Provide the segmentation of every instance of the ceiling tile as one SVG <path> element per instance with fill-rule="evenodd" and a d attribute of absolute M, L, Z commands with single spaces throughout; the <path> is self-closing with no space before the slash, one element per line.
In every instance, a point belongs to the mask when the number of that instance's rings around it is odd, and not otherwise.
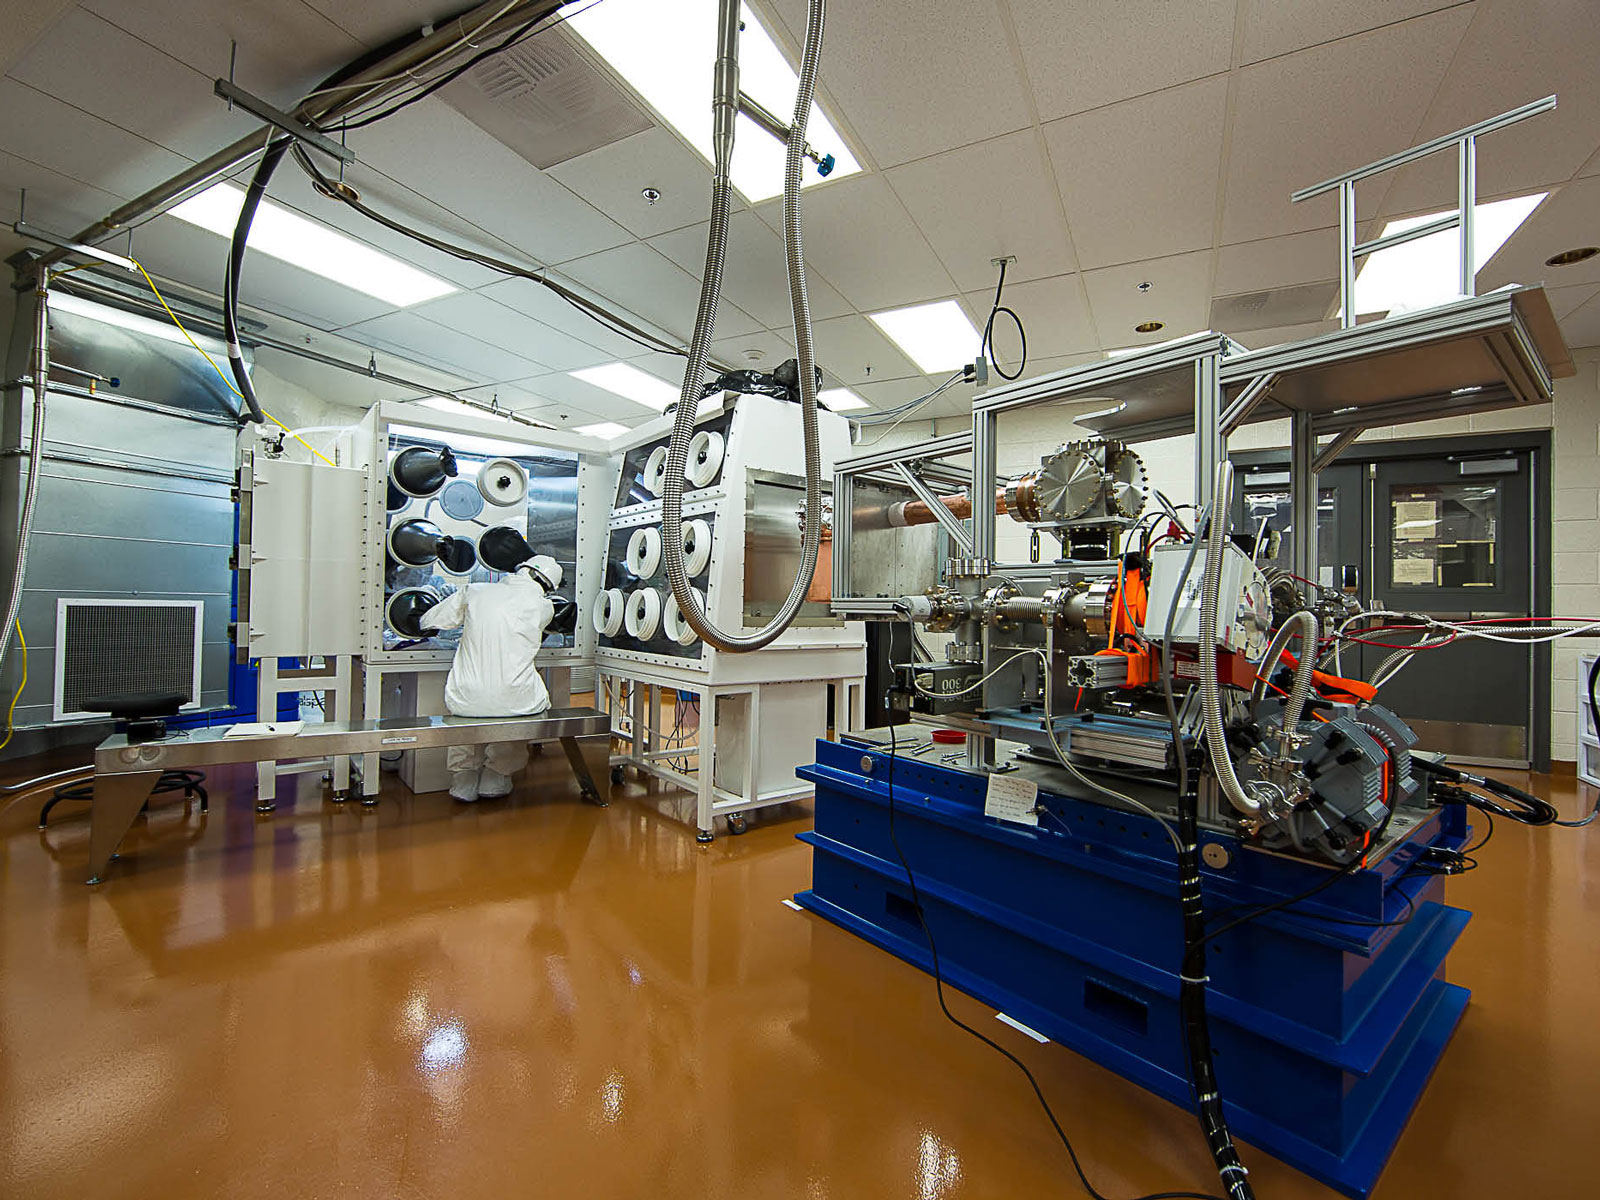
<path fill-rule="evenodd" d="M 1558 321 L 1570 315 L 1600 292 L 1600 284 L 1590 284 L 1554 287 L 1547 290 L 1547 297 L 1551 305 L 1552 311 Z"/>
<path fill-rule="evenodd" d="M 232 114 L 213 96 L 211 80 L 92 13 L 77 8 L 58 21 L 10 70 L 11 77 L 85 111 L 100 114 L 117 125 L 196 161 L 261 125 L 239 109 Z"/>
<path fill-rule="evenodd" d="M 1197 249 L 1212 243 L 1228 84 L 1227 76 L 1217 76 L 1052 122 L 1044 128 L 1079 262 L 1086 268 Z M 1100 171 L 1090 165 L 1107 161 L 1108 147 L 1138 148 L 1135 152 L 1117 156 L 1115 170 Z"/>
<path fill-rule="evenodd" d="M 1242 62 L 1248 64 L 1460 4 L 1460 0 L 1292 0 L 1287 3 L 1256 3 L 1242 7 Z"/>
<path fill-rule="evenodd" d="M 75 0 L 38 0 L 38 2 L 8 4 L 5 11 L 5 21 L 0 24 L 0 74 L 5 71 L 65 12 L 75 6 Z"/>
<path fill-rule="evenodd" d="M 236 81 L 243 87 L 287 109 L 324 78 L 362 52 L 362 45 L 310 6 L 297 0 L 266 4 L 219 4 L 214 0 L 81 0 L 81 7 L 184 62 L 208 78 L 227 75 L 232 42 L 237 44 Z M 221 102 L 209 98 L 210 104 L 222 109 Z"/>
<path fill-rule="evenodd" d="M 263 406 L 270 411 L 273 407 L 275 380 L 283 380 L 327 402 L 362 409 L 382 400 L 410 399 L 420 395 L 420 388 L 410 388 L 367 377 L 363 374 L 336 369 L 292 353 L 259 345 L 255 350 L 253 376 Z M 389 364 L 392 372 L 440 390 L 452 390 L 463 381 L 458 377 L 417 363 Z M 315 349 L 351 360 L 365 355 L 365 348 L 322 340 L 320 334 Z"/>
<path fill-rule="evenodd" d="M 1418 115 L 1425 111 L 1471 18 L 1471 9 L 1455 8 L 1245 67 L 1238 74 L 1222 233 L 1224 242 L 1235 242 L 1323 227 L 1336 221 L 1335 197 L 1330 193 L 1295 205 L 1290 202 L 1291 192 L 1413 145 Z M 1386 185 L 1378 179 L 1356 189 L 1359 214 L 1376 213 Z"/>
<path fill-rule="evenodd" d="M 1019 75 L 1005 37 L 997 0 L 975 0 L 966 3 L 937 5 L 937 10 L 921 4 L 837 4 L 830 7 L 819 67 L 820 85 L 879 166 L 893 165 L 1028 126 L 1030 120 Z M 806 0 L 776 0 L 774 7 L 786 25 L 791 47 L 803 40 Z"/>
<path fill-rule="evenodd" d="M 523 382 L 523 386 L 544 397 L 565 411 L 580 411 L 596 420 L 615 420 L 634 425 L 657 414 L 653 410 L 564 373 L 556 373 Z M 651 371 L 662 378 L 669 378 L 657 371 Z M 681 377 L 677 380 L 667 380 L 681 385 Z"/>
<path fill-rule="evenodd" d="M 825 372 L 824 386 L 843 385 L 853 387 L 872 381 L 903 379 L 921 374 L 866 317 L 852 315 L 813 323 L 816 362 Z"/>
<path fill-rule="evenodd" d="M 631 241 L 627 231 L 442 102 L 429 99 L 378 124 L 351 134 L 349 144 L 363 162 L 519 248 L 522 254 L 546 263 L 556 263 Z"/>
<path fill-rule="evenodd" d="M 0 144 L 11 154 L 117 195 L 136 196 L 191 164 L 185 158 L 8 77 L 0 80 Z"/>
<path fill-rule="evenodd" d="M 390 352 L 459 372 L 474 380 L 492 382 L 525 378 L 546 370 L 547 366 L 501 346 L 441 325 L 413 311 L 401 311 L 341 329 L 342 335 L 370 345 L 389 348 Z"/>
<path fill-rule="evenodd" d="M 1451 132 L 1553 93 L 1559 95 L 1558 109 L 1488 136 L 1478 143 L 1479 194 L 1492 196 L 1527 191 L 1569 178 L 1588 162 L 1600 143 L 1600 74 L 1594 67 L 1600 55 L 1600 24 L 1593 4 L 1566 0 L 1479 0 L 1473 21 L 1413 141 L 1420 141 Z M 1454 205 L 1455 154 L 1446 152 L 1404 170 L 1385 201 L 1385 212 L 1396 214 L 1436 205 L 1439 196 Z"/>
<path fill-rule="evenodd" d="M 639 353 L 641 348 L 636 342 L 585 314 L 552 291 L 527 280 L 509 279 L 479 289 L 479 293 L 536 320 L 540 323 L 565 335 L 577 344 L 564 347 L 564 352 L 582 357 L 584 344 L 602 352 L 601 362 L 617 361 Z M 553 272 L 552 277 L 558 282 L 577 287 L 576 281 Z M 616 311 L 625 312 L 623 306 L 613 302 L 608 306 Z M 550 358 L 540 359 L 556 365 Z M 645 325 L 643 318 L 639 318 L 638 324 Z M 589 290 L 579 287 L 586 295 Z"/>
<path fill-rule="evenodd" d="M 804 242 L 807 265 L 813 265 L 860 311 L 884 309 L 948 295 L 953 289 L 950 276 L 882 176 L 862 175 L 807 192 L 803 206 Z M 771 203 L 757 211 L 773 228 L 781 228 L 781 207 Z"/>
<path fill-rule="evenodd" d="M 565 264 L 563 270 L 584 286 L 686 340 L 692 334 L 700 293 L 699 281 L 646 244 L 633 243 Z M 715 332 L 732 335 L 755 330 L 761 325 L 731 302 L 723 301 L 718 305 Z"/>
<path fill-rule="evenodd" d="M 666 129 L 657 128 L 641 132 L 549 168 L 549 174 L 641 239 L 703 221 L 708 211 L 712 172 L 699 155 Z M 640 193 L 649 186 L 661 194 L 652 205 Z M 744 206 L 734 198 L 735 211 Z"/>
<path fill-rule="evenodd" d="M 0 214 L 8 227 L 19 218 L 20 191 L 27 190 L 27 215 L 30 222 L 50 231 L 70 234 L 84 228 L 124 202 L 126 198 L 106 192 L 6 152 L 0 150 Z"/>
<path fill-rule="evenodd" d="M 1232 335 L 1236 341 L 1250 349 L 1260 349 L 1287 343 L 1301 341 L 1337 330 L 1340 324 L 1337 320 L 1320 321 L 1248 331 Z"/>
<path fill-rule="evenodd" d="M 376 46 L 441 19 L 441 11 L 451 13 L 467 11 L 470 6 L 458 3 L 442 10 L 438 0 L 302 0 L 306 5 L 324 15 L 326 19 L 368 45 Z"/>
<path fill-rule="evenodd" d="M 1571 348 L 1600 346 L 1600 296 L 1596 296 L 1572 312 L 1560 323 L 1563 334 Z"/>
<path fill-rule="evenodd" d="M 717 339 L 712 342 L 712 352 L 714 356 L 730 364 L 736 369 L 752 369 L 769 372 L 785 361 L 796 356 L 794 345 L 788 336 L 768 331 L 759 331 L 745 335 Z"/>
<path fill-rule="evenodd" d="M 463 292 L 416 306 L 411 312 L 453 330 L 487 342 L 551 369 L 564 371 L 615 361 L 615 356 L 553 328 L 483 293 Z"/>
<path fill-rule="evenodd" d="M 1337 278 L 1340 248 L 1337 229 L 1323 229 L 1303 233 L 1225 245 L 1219 248 L 1214 295 L 1225 296 Z"/>
<path fill-rule="evenodd" d="M 974 144 L 886 171 L 890 185 L 960 287 L 973 289 L 995 280 L 994 256 L 1015 255 L 1019 260 L 1008 269 L 1008 279 L 1026 280 L 1071 272 L 1076 267 L 1068 242 L 1054 183 L 1046 166 L 1031 128 Z"/>
<path fill-rule="evenodd" d="M 1478 273 L 1477 286 L 1481 293 L 1509 283 L 1533 283 L 1542 281 L 1559 286 L 1600 281 L 1600 256 L 1566 267 L 1547 267 L 1545 260 L 1561 251 L 1578 247 L 1600 245 L 1600 176 L 1565 184 L 1545 199 L 1490 262 Z"/>
<path fill-rule="evenodd" d="M 502 407 L 545 421 L 558 428 L 589 423 L 599 418 L 599 413 L 573 404 L 552 400 L 540 386 L 542 380 L 536 379 L 510 382 L 460 389 L 462 395 L 486 403 L 497 403 Z"/>
<path fill-rule="evenodd" d="M 1111 348 L 1159 342 L 1205 329 L 1209 311 L 1210 251 L 1204 251 L 1084 272 L 1084 279 L 1101 346 Z M 1164 329 L 1145 335 L 1134 333 L 1134 326 L 1152 320 L 1164 321 Z M 1138 289 L 1139 282 L 1150 282 L 1153 286 L 1145 293 Z"/>
<path fill-rule="evenodd" d="M 1053 278 L 1012 284 L 1008 278 L 1003 297 L 1004 305 L 1014 310 L 1026 329 L 1030 366 L 1035 358 L 1044 359 L 1064 355 L 1096 351 L 1099 346 L 1084 298 L 1083 285 L 1078 275 L 1061 275 Z M 1018 343 L 1015 325 L 1003 315 L 996 320 L 994 339 L 1003 367 L 1014 371 L 1017 359 Z M 970 314 L 980 331 L 987 320 L 993 300 L 993 290 L 967 292 L 964 297 Z"/>
<path fill-rule="evenodd" d="M 1181 5 L 1165 0 L 1009 0 L 1041 121 L 1047 121 L 1226 71 L 1230 61 L 1236 0 L 1186 0 Z M 1090 162 L 1106 162 L 1105 149 Z"/>
<path fill-rule="evenodd" d="M 723 279 L 723 295 L 769 329 L 791 329 L 792 313 L 782 237 L 752 212 L 746 211 L 731 216 Z M 704 269 L 708 222 L 703 222 L 650 239 L 650 245 L 698 279 Z M 809 302 L 814 320 L 853 312 L 852 307 L 824 277 L 814 261 L 810 216 L 806 219 L 807 277 Z M 812 194 L 806 195 L 808 213 Z"/>

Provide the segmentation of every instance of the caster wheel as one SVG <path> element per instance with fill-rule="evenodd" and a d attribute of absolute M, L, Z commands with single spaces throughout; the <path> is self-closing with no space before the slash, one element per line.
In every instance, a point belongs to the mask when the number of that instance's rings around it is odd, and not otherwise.
<path fill-rule="evenodd" d="M 379 798 L 375 797 L 363 797 L 361 802 L 363 807 L 372 808 L 377 806 Z"/>
<path fill-rule="evenodd" d="M 736 814 L 728 817 L 727 820 L 730 834 L 737 836 L 742 835 L 747 831 L 748 827 L 747 821 L 744 815 Z"/>
<path fill-rule="evenodd" d="M 276 805 L 273 801 L 265 803 L 258 803 L 255 807 L 255 813 L 263 815 L 269 814 L 275 811 Z"/>
<path fill-rule="evenodd" d="M 715 833 L 709 830 L 698 830 L 696 834 L 696 842 L 702 844 L 711 844 L 715 839 Z"/>
<path fill-rule="evenodd" d="M 620 785 L 624 782 L 626 774 L 625 767 L 620 765 L 611 767 L 610 776 L 613 785 Z"/>
<path fill-rule="evenodd" d="M 588 791 L 582 792 L 582 800 L 586 803 L 599 808 L 608 807 L 608 801 L 601 797 L 598 792 Z"/>
<path fill-rule="evenodd" d="M 333 791 L 331 795 L 331 800 L 336 803 L 344 803 L 348 798 L 348 791 Z"/>

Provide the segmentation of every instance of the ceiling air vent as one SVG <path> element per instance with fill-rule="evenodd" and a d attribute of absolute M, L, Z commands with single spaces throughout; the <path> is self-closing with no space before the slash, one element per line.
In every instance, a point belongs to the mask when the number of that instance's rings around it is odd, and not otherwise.
<path fill-rule="evenodd" d="M 536 37 L 487 59 L 439 93 L 458 111 L 541 170 L 651 128 L 656 123 L 628 91 L 616 83 L 563 28 L 554 27 Z"/>
<path fill-rule="evenodd" d="M 1336 298 L 1338 282 L 1320 282 L 1250 293 L 1214 298 L 1210 312 L 1210 328 L 1230 334 L 1319 322 L 1327 318 Z"/>

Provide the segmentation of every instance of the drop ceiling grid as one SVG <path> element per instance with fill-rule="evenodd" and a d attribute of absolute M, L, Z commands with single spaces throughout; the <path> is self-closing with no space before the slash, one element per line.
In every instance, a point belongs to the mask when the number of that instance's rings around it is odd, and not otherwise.
<path fill-rule="evenodd" d="M 1580 180 L 1600 174 L 1600 75 L 1594 72 L 1595 23 L 1564 24 L 1563 7 L 1498 0 L 1343 0 L 1306 10 L 1213 0 L 1174 10 L 1156 1 L 1076 5 L 1067 21 L 1057 0 L 994 0 L 960 7 L 962 39 L 908 28 L 919 5 L 833 7 L 824 57 L 823 94 L 865 164 L 886 169 L 806 189 L 808 255 L 833 358 L 851 358 L 840 378 L 894 382 L 925 390 L 927 381 L 864 320 L 865 312 L 954 295 L 981 321 L 993 253 L 1020 254 L 1007 294 L 1020 301 L 1033 275 L 1039 356 L 1127 344 L 1120 321 L 1141 306 L 1112 292 L 1115 280 L 1166 272 L 1173 280 L 1174 321 L 1155 340 L 1182 330 L 1216 296 L 1328 279 L 1336 267 L 1328 212 L 1287 205 L 1287 190 L 1553 90 L 1563 107 L 1525 127 L 1538 137 L 1485 142 L 1485 195 L 1567 180 L 1483 276 L 1540 279 L 1551 239 L 1586 241 Z M 115 108 L 116 90 L 68 80 L 57 48 L 25 61 L 0 87 L 0 179 L 76 180 L 99 198 L 136 194 L 206 148 L 200 131 L 226 128 L 214 115 L 188 126 L 176 95 L 202 92 L 215 111 L 206 80 L 225 65 L 227 33 L 240 32 L 240 62 L 268 95 L 306 87 L 303 51 L 315 42 L 329 61 L 417 21 L 432 3 L 319 0 L 263 10 L 191 0 L 86 0 L 61 22 L 68 30 L 110 23 L 138 44 L 130 61 L 146 98 Z M 703 195 L 654 220 L 635 214 L 632 173 L 614 145 L 540 173 L 437 101 L 373 129 L 359 167 L 388 207 L 515 259 L 536 252 L 575 279 L 587 274 L 617 304 L 682 327 L 703 251 Z M 719 328 L 718 354 L 735 363 L 744 348 L 775 354 L 790 345 L 776 201 L 740 214 L 764 263 L 730 272 L 731 321 Z M 643 358 L 638 348 L 584 322 L 528 313 L 527 286 L 413 252 L 413 261 L 452 280 L 499 310 L 549 328 L 545 358 L 531 340 L 504 350 L 552 368 L 591 357 Z M 322 325 L 373 321 L 365 301 L 262 262 L 257 301 Z M 687 191 L 705 187 L 705 165 L 675 134 L 656 129 L 625 140 L 658 142 L 639 170 L 677 170 Z M 1240 124 L 1236 146 L 1183 100 L 1221 70 L 1238 82 L 1222 119 Z M 384 250 L 403 247 L 353 215 L 327 211 L 294 196 L 291 204 Z M 1135 203 L 1071 194 L 1083 158 Z M 1363 189 L 1364 232 L 1410 193 L 1400 187 Z M 140 236 L 159 265 L 183 273 L 187 239 Z M 647 278 L 672 280 L 643 297 L 626 271 L 594 270 L 644 253 Z M 772 32 L 791 47 L 803 0 L 778 0 Z M 439 171 L 465 154 L 479 165 L 476 188 L 453 186 Z M 82 208 L 58 203 L 59 184 L 29 210 L 77 221 Z M 417 310 L 446 346 L 471 333 Z M 1213 278 L 1196 288 L 1188 248 L 1211 258 Z M 166 81 L 147 75 L 163 55 L 189 66 Z M 1549 280 L 1572 288 L 1592 277 L 1580 266 Z M 1592 322 L 1593 300 L 1575 305 L 1568 320 Z M 114 53 L 115 40 L 95 40 L 94 55 Z M 1074 144 L 1067 132 L 1100 127 Z M 1140 225 L 1170 238 L 1140 239 Z M 982 207 L 998 186 L 1004 203 Z M 48 32 L 34 47 L 62 44 Z M 1076 307 L 1060 291 L 1077 286 Z"/>

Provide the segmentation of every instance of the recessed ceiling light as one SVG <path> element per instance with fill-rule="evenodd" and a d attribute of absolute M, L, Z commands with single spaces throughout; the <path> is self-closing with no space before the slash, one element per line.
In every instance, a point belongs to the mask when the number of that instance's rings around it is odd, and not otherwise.
<path fill-rule="evenodd" d="M 1585 246 L 1562 251 L 1546 259 L 1546 265 L 1554 267 L 1567 266 L 1586 261 L 1600 254 L 1600 247 L 1594 246 Z"/>
<path fill-rule="evenodd" d="M 393 305 L 403 308 L 459 290 L 453 285 L 315 221 L 310 220 L 268 200 L 261 201 L 248 238 L 248 247 Z M 225 181 L 214 185 L 169 210 L 169 215 L 224 237 L 232 237 L 244 196 L 243 190 Z"/>
<path fill-rule="evenodd" d="M 713 125 L 710 88 L 715 57 L 717 0 L 679 0 L 669 5 L 656 0 L 609 0 L 574 11 L 565 20 L 651 107 L 710 163 Z M 793 113 L 798 81 L 797 73 L 747 5 L 742 7 L 739 65 L 740 86 L 756 103 L 787 120 Z M 753 203 L 781 195 L 786 147 L 749 118 L 739 115 L 731 171 L 732 184 Z M 836 161 L 830 179 L 858 173 L 861 167 L 819 105 L 813 105 L 808 121 L 807 142 L 822 155 L 832 154 Z M 819 181 L 821 176 L 808 168 L 801 179 L 804 187 Z"/>
<path fill-rule="evenodd" d="M 1164 328 L 1164 322 L 1152 320 L 1140 323 L 1133 328 L 1136 333 L 1145 334 L 1155 333 Z"/>
<path fill-rule="evenodd" d="M 630 427 L 616 422 L 601 422 L 578 427 L 573 431 L 577 434 L 607 439 L 613 438 L 627 432 Z"/>
<path fill-rule="evenodd" d="M 629 364 L 614 363 L 571 371 L 569 375 L 658 412 L 662 411 L 679 399 L 681 389 Z"/>
<path fill-rule="evenodd" d="M 818 400 L 824 407 L 833 412 L 839 412 L 867 408 L 871 406 L 850 389 L 841 387 L 824 390 L 818 393 Z"/>
<path fill-rule="evenodd" d="M 953 299 L 870 314 L 873 322 L 926 374 L 954 370 L 974 360 L 980 348 L 981 338 L 961 306 Z"/>
<path fill-rule="evenodd" d="M 1367 255 L 1355 282 L 1355 307 L 1358 314 L 1385 314 L 1397 311 L 1411 311 L 1448 302 L 1458 294 L 1460 254 L 1459 230 L 1448 229 Z M 1479 272 L 1548 194 L 1544 192 L 1475 205 L 1474 212 L 1474 273 Z M 1438 212 L 1386 222 L 1381 236 L 1402 232 L 1448 214 Z"/>

